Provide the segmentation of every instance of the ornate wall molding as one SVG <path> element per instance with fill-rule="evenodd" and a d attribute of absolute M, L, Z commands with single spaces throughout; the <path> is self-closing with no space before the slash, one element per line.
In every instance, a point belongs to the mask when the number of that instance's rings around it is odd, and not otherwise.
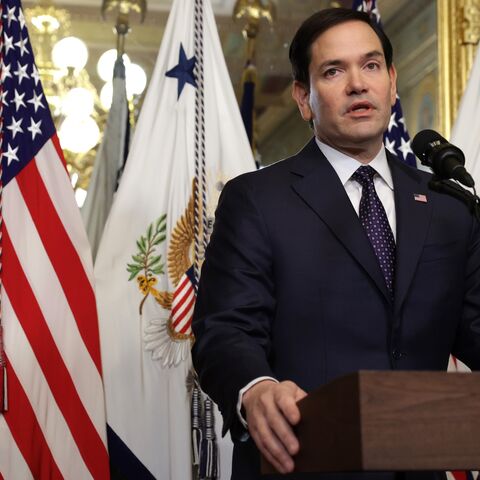
<path fill-rule="evenodd" d="M 437 4 L 439 76 L 439 97 L 440 125 L 443 133 L 448 139 L 462 95 L 466 85 L 480 37 L 480 0 L 439 0 Z"/>

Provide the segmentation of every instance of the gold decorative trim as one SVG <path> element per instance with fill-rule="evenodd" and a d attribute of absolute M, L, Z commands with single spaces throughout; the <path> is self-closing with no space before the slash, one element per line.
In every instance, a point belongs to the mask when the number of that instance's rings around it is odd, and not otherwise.
<path fill-rule="evenodd" d="M 445 137 L 449 138 L 461 98 L 467 83 L 469 74 L 472 66 L 476 50 L 480 37 L 480 0 L 438 0 L 437 6 L 438 53 L 439 67 L 439 105 L 440 127 Z"/>

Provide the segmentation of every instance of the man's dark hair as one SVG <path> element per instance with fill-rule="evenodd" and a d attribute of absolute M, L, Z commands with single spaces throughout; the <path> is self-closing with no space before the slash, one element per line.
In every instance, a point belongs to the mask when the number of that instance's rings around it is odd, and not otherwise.
<path fill-rule="evenodd" d="M 320 35 L 329 29 L 337 25 L 350 21 L 361 21 L 367 23 L 375 32 L 381 42 L 387 67 L 388 69 L 392 65 L 393 55 L 393 49 L 390 41 L 382 29 L 367 13 L 345 8 L 328 8 L 320 11 L 314 14 L 304 21 L 296 33 L 290 46 L 289 56 L 292 67 L 293 78 L 308 87 L 309 85 L 309 67 L 311 60 L 311 46 Z"/>

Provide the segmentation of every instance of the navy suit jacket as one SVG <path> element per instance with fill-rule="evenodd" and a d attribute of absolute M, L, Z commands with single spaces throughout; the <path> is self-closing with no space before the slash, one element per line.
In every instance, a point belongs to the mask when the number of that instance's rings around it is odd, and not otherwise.
<path fill-rule="evenodd" d="M 229 429 L 235 442 L 232 479 L 258 479 L 259 455 L 252 441 L 238 441 L 244 431 L 237 417 L 236 406 L 239 390 L 253 379 L 264 375 L 295 382 L 308 392 L 342 375 L 363 369 L 446 370 L 450 352 L 474 369 L 480 368 L 480 228 L 465 205 L 457 199 L 431 191 L 428 186 L 429 174 L 410 168 L 391 155 L 387 155 L 393 179 L 397 229 L 396 236 L 396 265 L 393 303 L 390 297 L 376 257 L 358 217 L 336 173 L 312 139 L 298 154 L 265 169 L 238 177 L 226 185 L 219 201 L 214 228 L 203 267 L 193 324 L 196 341 L 193 350 L 193 359 L 203 388 L 219 406 L 224 419 L 224 431 Z M 391 479 L 393 474 L 366 474 L 292 476 L 282 478 L 325 478 Z M 408 474 L 407 478 L 436 478 L 431 474 Z M 427 202 L 417 201 L 415 194 L 426 195 Z"/>

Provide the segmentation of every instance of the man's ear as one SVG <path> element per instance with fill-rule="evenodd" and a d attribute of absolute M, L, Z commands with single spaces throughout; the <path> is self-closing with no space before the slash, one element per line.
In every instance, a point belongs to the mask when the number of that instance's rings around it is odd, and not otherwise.
<path fill-rule="evenodd" d="M 311 121 L 313 117 L 309 102 L 309 89 L 302 83 L 296 80 L 294 80 L 292 88 L 292 97 L 296 102 L 302 117 L 306 121 Z"/>
<path fill-rule="evenodd" d="M 392 64 L 389 69 L 389 73 L 391 84 L 391 93 L 390 91 L 391 97 L 391 106 L 393 106 L 396 102 L 397 90 L 396 85 L 397 73 L 395 68 L 393 64 Z"/>

